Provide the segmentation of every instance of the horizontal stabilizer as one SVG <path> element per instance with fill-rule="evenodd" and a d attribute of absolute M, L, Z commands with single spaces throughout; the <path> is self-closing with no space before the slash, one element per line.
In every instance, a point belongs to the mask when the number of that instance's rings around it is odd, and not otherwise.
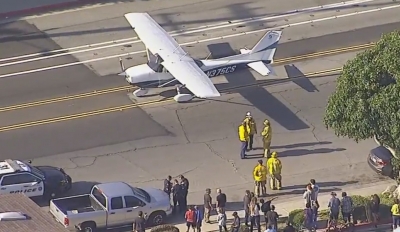
<path fill-rule="evenodd" d="M 248 63 L 247 65 L 254 70 L 260 74 L 264 76 L 266 76 L 270 74 L 275 75 L 275 73 L 271 66 L 265 64 L 261 61 L 257 61 L 257 62 Z"/>

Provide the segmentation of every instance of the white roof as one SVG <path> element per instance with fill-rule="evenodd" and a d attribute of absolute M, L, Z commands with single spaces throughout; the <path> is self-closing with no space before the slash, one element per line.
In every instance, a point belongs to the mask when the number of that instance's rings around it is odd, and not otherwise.
<path fill-rule="evenodd" d="M 30 172 L 31 171 L 29 166 L 28 166 L 24 163 L 22 161 L 16 160 L 7 159 L 5 160 L 0 162 L 0 174 L 14 173 L 15 172 L 19 170 L 20 171 L 26 171 Z"/>
<path fill-rule="evenodd" d="M 214 97 L 220 96 L 220 94 L 207 75 L 202 71 L 191 57 L 187 55 L 185 51 L 178 44 L 156 21 L 152 19 L 150 15 L 146 13 L 129 13 L 124 16 L 135 31 L 146 47 L 148 49 L 154 54 L 158 54 L 164 61 L 162 64 L 172 75 L 196 96 L 201 98 Z"/>

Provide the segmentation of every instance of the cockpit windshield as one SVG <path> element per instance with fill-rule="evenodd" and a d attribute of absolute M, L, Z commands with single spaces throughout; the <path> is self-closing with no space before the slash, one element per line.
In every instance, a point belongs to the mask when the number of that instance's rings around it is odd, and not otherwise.
<path fill-rule="evenodd" d="M 154 54 L 152 58 L 154 59 L 149 59 L 148 64 L 148 65 L 153 71 L 158 72 L 159 72 L 159 73 L 164 71 L 164 69 L 163 65 L 160 64 L 164 61 L 163 60 L 158 54 Z"/>

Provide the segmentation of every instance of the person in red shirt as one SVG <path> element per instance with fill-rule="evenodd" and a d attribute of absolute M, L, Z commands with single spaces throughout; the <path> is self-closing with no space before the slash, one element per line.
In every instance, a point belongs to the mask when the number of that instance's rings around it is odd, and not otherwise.
<path fill-rule="evenodd" d="M 190 228 L 191 226 L 193 230 L 193 232 L 195 232 L 196 226 L 196 213 L 191 205 L 187 211 L 186 210 L 185 216 L 187 228 L 187 232 L 189 232 Z"/>

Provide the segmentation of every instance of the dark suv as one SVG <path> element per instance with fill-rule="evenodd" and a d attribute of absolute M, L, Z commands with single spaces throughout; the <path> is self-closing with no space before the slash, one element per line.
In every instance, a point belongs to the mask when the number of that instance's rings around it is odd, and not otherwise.
<path fill-rule="evenodd" d="M 391 177 L 392 179 L 393 175 L 393 172 L 391 162 L 391 158 L 392 160 L 393 156 L 389 150 L 382 146 L 380 146 L 370 150 L 367 161 L 370 167 L 376 172 L 385 176 Z"/>

